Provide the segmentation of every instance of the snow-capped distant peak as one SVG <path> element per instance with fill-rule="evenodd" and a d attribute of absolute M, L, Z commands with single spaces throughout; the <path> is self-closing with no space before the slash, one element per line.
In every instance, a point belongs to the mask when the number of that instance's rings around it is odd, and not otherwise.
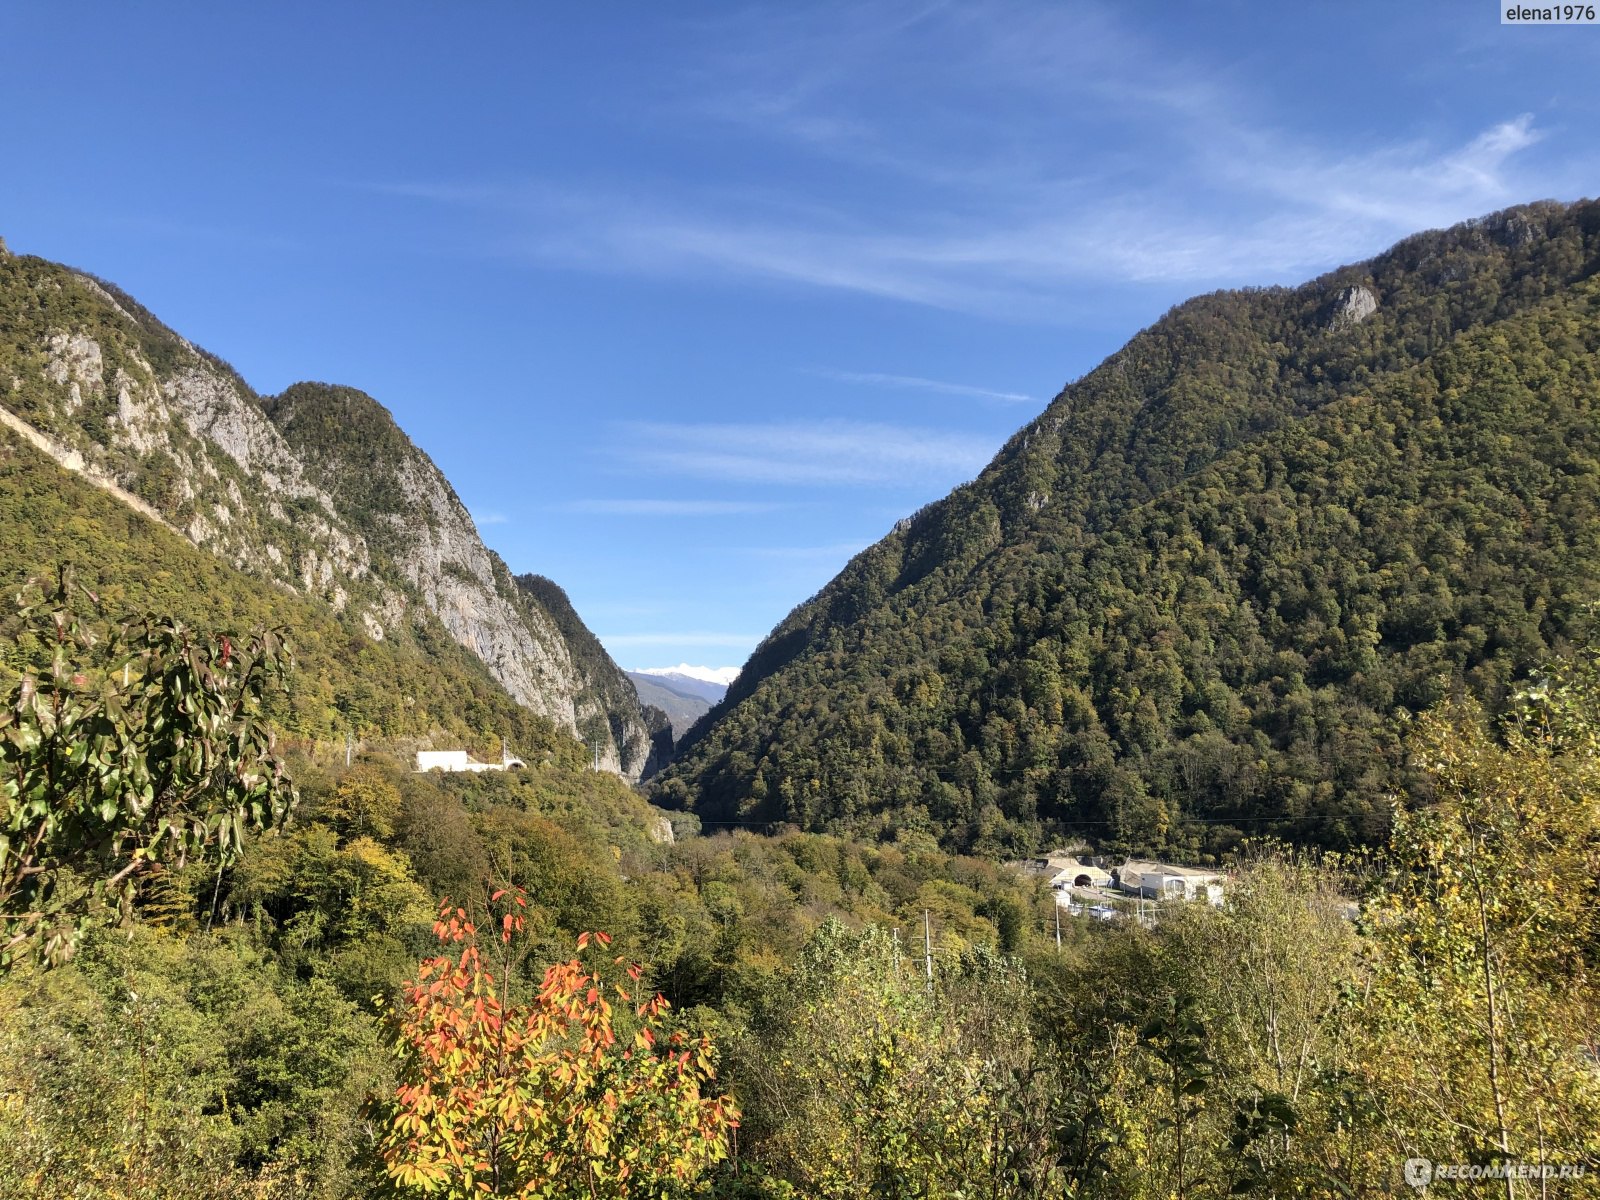
<path fill-rule="evenodd" d="M 714 668 L 691 665 L 686 663 L 673 667 L 640 669 L 635 673 L 656 676 L 680 676 L 708 683 L 726 686 L 732 683 L 740 673 L 740 667 L 724 667 Z"/>

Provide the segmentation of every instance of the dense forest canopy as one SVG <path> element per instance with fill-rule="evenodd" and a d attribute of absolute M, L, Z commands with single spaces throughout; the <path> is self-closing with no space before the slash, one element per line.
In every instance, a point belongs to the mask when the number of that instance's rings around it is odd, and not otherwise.
<path fill-rule="evenodd" d="M 910 834 L 887 846 L 807 833 L 694 835 L 691 816 L 667 842 L 649 809 L 616 784 L 586 796 L 565 773 L 415 774 L 378 755 L 348 768 L 295 761 L 302 801 L 287 826 L 253 835 L 234 864 L 194 863 L 151 878 L 123 929 L 92 928 L 74 960 L 49 970 L 27 961 L 0 972 L 0 1191 L 21 1197 L 247 1198 L 421 1196 L 828 1198 L 988 1195 L 1016 1200 L 1158 1200 L 1219 1195 L 1375 1195 L 1393 1192 L 1406 1159 L 1548 1168 L 1545 1195 L 1584 1195 L 1571 1174 L 1600 1161 L 1600 1088 L 1592 1055 L 1600 850 L 1599 655 L 1553 668 L 1502 724 L 1467 702 L 1428 713 L 1408 739 L 1427 783 L 1379 856 L 1342 860 L 1258 845 L 1234 863 L 1224 907 L 1172 902 L 1153 924 L 1064 918 L 1040 881 L 988 860 L 947 855 Z M 495 1056 L 504 1021 L 516 1021 L 517 1059 Z"/>
<path fill-rule="evenodd" d="M 1404 243 L 1388 256 L 1302 288 L 1204 297 L 1178 310 L 1060 398 L 977 481 L 909 521 L 776 630 L 657 793 L 681 808 L 654 808 L 553 723 L 523 707 L 424 609 L 375 639 L 357 613 L 249 573 L 54 463 L 15 430 L 0 430 L 0 569 L 13 584 L 0 652 L 13 686 L 0 735 L 1 919 L 29 936 L 0 958 L 0 1194 L 40 1199 L 343 1200 L 382 1196 L 1096 1200 L 1393 1194 L 1406 1160 L 1537 1169 L 1505 1184 L 1506 1196 L 1581 1194 L 1600 1158 L 1594 969 L 1600 960 L 1600 655 L 1588 624 L 1596 585 L 1600 208 L 1537 206 Z M 1228 859 L 1223 905 L 1171 903 L 1095 920 L 1000 855 L 1064 834 Z M 381 522 L 401 483 L 376 471 L 398 433 L 360 392 L 300 384 L 272 407 L 311 459 L 350 428 L 374 469 L 340 495 L 385 555 Z M 418 744 L 458 744 L 493 758 L 504 738 L 526 769 L 473 775 L 412 771 Z M 507 575 L 519 598 L 552 614 L 578 656 L 605 657 L 554 583 Z M 65 561 L 82 584 L 40 606 L 33 580 Z M 163 354 L 172 336 L 124 298 L 126 311 Z M 1261 835 L 1374 848 L 1342 856 Z"/>
<path fill-rule="evenodd" d="M 1512 683 L 1582 634 L 1589 605 L 1600 595 L 1599 289 L 1600 205 L 1546 203 L 1411 237 L 1374 261 L 1340 269 L 1302 287 L 1214 293 L 1181 305 L 1059 396 L 976 480 L 904 522 L 787 618 L 758 648 L 724 703 L 697 725 L 652 794 L 720 825 L 784 823 L 882 836 L 921 830 L 948 846 L 1010 855 L 1063 835 L 1200 857 L 1264 833 L 1335 847 L 1381 837 L 1393 792 L 1407 780 L 1399 734 L 1404 718 L 1461 691 L 1497 706 Z"/>
<path fill-rule="evenodd" d="M 152 610 L 174 615 L 193 625 L 242 629 L 284 625 L 293 631 L 297 669 L 289 692 L 270 696 L 270 714 L 292 741 L 342 745 L 346 737 L 465 743 L 484 755 L 497 754 L 501 737 L 521 755 L 578 763 L 582 752 L 543 718 L 516 704 L 489 676 L 481 663 L 453 642 L 438 623 L 424 613 L 380 642 L 368 637 L 352 614 L 335 614 L 323 603 L 247 576 L 50 462 L 9 430 L 0 430 L 0 507 L 6 511 L 7 536 L 0 544 L 0 568 L 14 585 L 49 572 L 57 562 L 76 564 L 78 580 L 100 597 L 107 614 Z M 0 655 L 15 659 L 14 646 L 0 646 Z"/>

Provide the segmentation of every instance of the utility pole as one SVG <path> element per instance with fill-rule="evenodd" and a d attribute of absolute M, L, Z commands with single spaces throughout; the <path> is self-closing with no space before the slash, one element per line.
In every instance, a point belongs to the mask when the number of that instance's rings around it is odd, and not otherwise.
<path fill-rule="evenodd" d="M 1053 905 L 1055 912 L 1055 938 L 1058 955 L 1060 954 L 1062 944 L 1061 935 L 1060 908 L 1059 903 L 1053 901 Z"/>
<path fill-rule="evenodd" d="M 347 768 L 351 766 L 353 745 L 353 734 L 347 730 L 346 743 L 345 764 Z"/>
<path fill-rule="evenodd" d="M 925 973 L 927 990 L 931 993 L 933 986 L 933 972 L 931 946 L 931 925 L 929 912 L 926 908 L 924 912 L 925 940 Z"/>

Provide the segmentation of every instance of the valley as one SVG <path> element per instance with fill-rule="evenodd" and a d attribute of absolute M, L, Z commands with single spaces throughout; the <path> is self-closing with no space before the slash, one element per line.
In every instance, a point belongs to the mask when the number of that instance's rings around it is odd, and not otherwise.
<path fill-rule="evenodd" d="M 0 1191 L 19 1196 L 264 1197 L 418 1195 L 1040 1197 L 1390 1194 L 1408 1152 L 1573 1167 L 1596 1162 L 1600 1088 L 1592 1054 L 1600 833 L 1594 606 L 1600 595 L 1600 204 L 1531 204 L 1416 237 L 1298 287 L 1211 293 L 1181 304 L 1047 404 L 973 481 L 901 521 L 763 639 L 743 667 L 622 670 L 555 580 L 513 568 L 485 543 L 455 488 L 377 400 L 349 386 L 303 382 L 265 396 L 110 283 L 38 257 L 0 256 L 0 559 L 12 598 L 2 658 L 7 947 L 0 975 Z M 255 670 L 254 648 L 282 643 L 282 671 Z"/>

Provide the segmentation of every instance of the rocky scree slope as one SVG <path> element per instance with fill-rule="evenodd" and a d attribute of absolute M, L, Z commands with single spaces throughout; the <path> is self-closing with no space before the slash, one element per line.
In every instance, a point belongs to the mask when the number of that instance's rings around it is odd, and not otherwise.
<path fill-rule="evenodd" d="M 1600 204 L 1535 204 L 1405 240 L 1383 255 L 1302 285 L 1204 295 L 1179 306 L 1061 394 L 971 483 L 899 524 L 762 641 L 724 701 L 693 728 L 654 788 L 659 803 L 694 806 L 707 820 L 933 836 L 950 846 L 1011 855 L 1062 835 L 1199 856 L 1265 833 L 1334 846 L 1381 834 L 1393 789 L 1407 771 L 1397 734 L 1405 716 L 1460 690 L 1495 703 L 1542 662 L 1590 634 L 1588 610 L 1600 590 Z"/>
<path fill-rule="evenodd" d="M 547 593 L 518 584 L 500 557 L 485 547 L 459 498 L 431 460 L 410 441 L 380 404 L 354 389 L 302 383 L 275 397 L 260 397 L 226 363 L 181 338 L 120 289 L 39 257 L 0 256 L 0 419 L 49 455 L 236 568 L 329 604 L 378 642 L 423 612 L 437 619 L 452 639 L 475 655 L 515 700 L 589 743 L 602 767 L 636 781 L 650 765 L 664 717 L 641 707 L 625 677 L 564 602 L 552 611 Z"/>

